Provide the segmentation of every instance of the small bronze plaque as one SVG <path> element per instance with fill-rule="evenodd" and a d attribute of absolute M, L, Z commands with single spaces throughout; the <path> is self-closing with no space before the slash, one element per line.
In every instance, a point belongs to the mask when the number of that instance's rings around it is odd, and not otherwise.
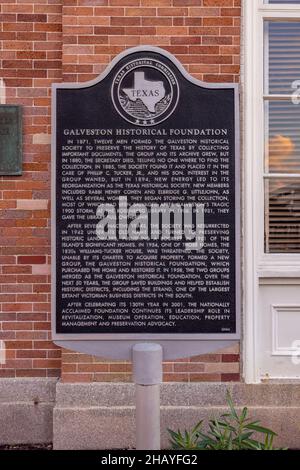
<path fill-rule="evenodd" d="M 22 175 L 22 130 L 21 107 L 14 105 L 0 105 L 0 175 Z"/>

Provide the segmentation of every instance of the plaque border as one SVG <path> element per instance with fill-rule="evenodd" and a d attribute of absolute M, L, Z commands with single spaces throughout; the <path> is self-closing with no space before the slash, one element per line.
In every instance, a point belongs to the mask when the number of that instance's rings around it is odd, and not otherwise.
<path fill-rule="evenodd" d="M 241 210 L 240 179 L 241 181 L 240 154 L 239 90 L 239 83 L 206 83 L 192 77 L 174 55 L 161 48 L 147 45 L 128 48 L 116 56 L 102 73 L 94 79 L 89 81 L 78 83 L 69 82 L 52 84 L 52 111 L 51 122 L 52 126 L 51 149 L 51 250 L 52 257 L 51 276 L 51 322 L 52 338 L 57 345 L 67 348 L 95 355 L 101 355 L 112 358 L 130 359 L 132 346 L 138 342 L 156 342 L 162 345 L 165 359 L 172 359 L 211 352 L 236 344 L 240 340 L 241 332 Z M 235 128 L 235 211 L 236 289 L 236 333 L 230 333 L 104 333 L 56 333 L 56 326 L 56 97 L 58 89 L 80 89 L 90 87 L 99 83 L 107 76 L 120 60 L 138 52 L 153 52 L 162 55 L 171 61 L 188 81 L 200 87 L 208 89 L 230 89 L 234 90 L 235 108 L 234 124 Z"/>

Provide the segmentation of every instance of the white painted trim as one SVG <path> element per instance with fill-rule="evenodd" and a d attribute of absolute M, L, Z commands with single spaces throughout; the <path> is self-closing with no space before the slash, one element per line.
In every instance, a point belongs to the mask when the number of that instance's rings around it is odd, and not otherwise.
<path fill-rule="evenodd" d="M 256 272 L 256 239 L 257 227 L 256 206 L 255 201 L 253 197 L 256 180 L 255 167 L 253 155 L 257 154 L 257 139 L 255 135 L 255 121 L 252 117 L 257 114 L 254 103 L 257 92 L 257 62 L 256 58 L 257 38 L 257 0 L 246 1 L 243 5 L 244 30 L 245 34 L 244 41 L 245 72 L 244 95 L 244 110 L 245 114 L 244 125 L 244 173 L 245 177 L 244 190 L 244 294 L 244 334 L 243 357 L 243 373 L 246 383 L 255 383 L 259 382 L 257 371 L 258 371 L 256 358 L 257 344 L 257 326 L 256 317 L 257 295 L 258 288 Z"/>
<path fill-rule="evenodd" d="M 278 320 L 279 314 L 283 314 L 286 312 L 292 312 L 296 314 L 300 314 L 300 305 L 294 304 L 277 305 L 273 304 L 271 307 L 272 329 L 272 356 L 293 356 L 294 352 L 300 351 L 298 347 L 290 345 L 290 347 L 280 347 L 278 343 L 279 333 L 279 329 Z"/>
<path fill-rule="evenodd" d="M 263 178 L 274 179 L 278 178 L 291 179 L 289 178 L 296 179 L 300 179 L 300 173 L 265 173 L 264 175 L 263 173 Z"/>
<path fill-rule="evenodd" d="M 249 2 L 257 3 L 257 7 L 258 11 L 262 11 L 266 14 L 267 13 L 273 13 L 278 14 L 282 16 L 286 14 L 300 14 L 300 5 L 296 5 L 292 4 L 289 5 L 284 3 L 284 1 L 280 4 L 268 4 L 263 0 L 244 0 L 247 2 L 251 1 Z"/>
<path fill-rule="evenodd" d="M 263 105 L 265 100 L 269 99 L 268 95 L 264 95 L 263 81 L 264 59 L 263 22 L 267 19 L 300 19 L 300 6 L 288 5 L 265 5 L 262 0 L 244 0 L 243 7 L 243 19 L 245 35 L 244 53 L 245 61 L 244 106 L 245 117 L 244 122 L 244 173 L 245 177 L 244 192 L 244 323 L 243 373 L 246 383 L 256 383 L 260 382 L 258 362 L 258 297 L 259 279 L 266 277 L 267 273 L 278 278 L 297 277 L 299 273 L 300 255 L 290 254 L 264 254 L 264 192 L 263 183 L 265 174 L 264 167 L 264 112 Z M 279 96 L 279 99 L 288 99 L 288 96 Z"/>
<path fill-rule="evenodd" d="M 259 13 L 266 19 L 280 19 L 291 18 L 297 20 L 297 18 L 300 14 L 300 8 L 293 8 L 287 9 L 288 6 L 286 6 L 286 9 L 280 8 L 282 9 L 269 8 L 259 9 Z M 253 0 L 254 4 L 256 0 Z"/>

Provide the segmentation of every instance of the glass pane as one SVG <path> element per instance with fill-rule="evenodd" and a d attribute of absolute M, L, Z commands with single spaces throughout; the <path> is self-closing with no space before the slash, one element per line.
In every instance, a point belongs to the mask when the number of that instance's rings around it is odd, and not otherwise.
<path fill-rule="evenodd" d="M 290 101 L 277 101 L 269 101 L 265 103 L 266 121 L 265 171 L 272 173 L 300 173 L 300 105 L 294 104 Z"/>
<path fill-rule="evenodd" d="M 295 81 L 300 79 L 300 21 L 294 21 L 286 22 L 278 21 L 265 21 L 265 39 L 266 43 L 265 50 L 265 62 L 266 66 L 265 75 L 265 93 L 270 94 L 291 94 L 296 90 L 291 87 Z"/>
<path fill-rule="evenodd" d="M 265 249 L 267 253 L 300 253 L 300 179 L 279 179 L 267 179 L 265 182 Z"/>

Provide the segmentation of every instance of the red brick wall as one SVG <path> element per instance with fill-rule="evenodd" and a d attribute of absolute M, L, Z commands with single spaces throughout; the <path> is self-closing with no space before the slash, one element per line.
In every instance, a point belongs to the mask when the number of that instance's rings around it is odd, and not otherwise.
<path fill-rule="evenodd" d="M 23 175 L 19 177 L 2 177 L 0 183 L 0 217 L 1 311 L 0 315 L 1 325 L 0 338 L 5 340 L 7 361 L 0 370 L 0 377 L 48 376 L 56 376 L 60 375 L 61 357 L 60 350 L 51 343 L 50 332 L 50 222 L 49 202 L 50 194 L 49 178 L 50 170 L 50 88 L 52 82 L 61 80 L 62 18 L 62 0 L 16 1 L 2 0 L 0 8 L 0 64 L 1 68 L 0 77 L 5 79 L 7 103 L 22 105 L 24 117 L 23 128 Z"/>
<path fill-rule="evenodd" d="M 49 208 L 50 186 L 50 83 L 60 81 L 86 81 L 98 75 L 116 54 L 128 47 L 144 44 L 157 45 L 173 53 L 193 76 L 205 81 L 238 82 L 240 57 L 240 0 L 3 0 L 0 6 L 0 76 L 6 83 L 7 103 L 23 104 L 24 116 L 23 176 L 19 177 L 1 177 L 0 182 L 0 240 L 1 288 L 0 339 L 6 340 L 7 362 L 0 369 L 0 377 L 44 376 L 61 376 L 66 381 L 130 381 L 130 363 L 107 361 L 68 351 L 61 352 L 50 340 L 50 217 Z M 164 363 L 165 381 L 227 381 L 239 379 L 239 352 L 237 347 L 216 354 Z"/>

